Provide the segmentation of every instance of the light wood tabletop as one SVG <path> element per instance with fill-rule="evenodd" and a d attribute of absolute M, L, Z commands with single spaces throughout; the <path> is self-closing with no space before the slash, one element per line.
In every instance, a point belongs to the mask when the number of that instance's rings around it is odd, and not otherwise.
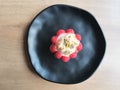
<path fill-rule="evenodd" d="M 0 90 L 120 90 L 120 46 L 120 34 L 120 0 L 0 0 Z M 83 82 L 78 84 L 68 85 L 58 84 L 49 82 L 41 78 L 34 72 L 29 63 L 28 59 L 25 54 L 24 41 L 25 34 L 27 30 L 28 26 L 32 20 L 40 11 L 49 6 L 55 4 L 65 4 L 75 6 L 86 10 L 93 14 L 97 20 L 101 27 L 105 36 L 107 44 L 106 51 L 105 55 L 100 65 L 96 71 L 90 78 Z"/>

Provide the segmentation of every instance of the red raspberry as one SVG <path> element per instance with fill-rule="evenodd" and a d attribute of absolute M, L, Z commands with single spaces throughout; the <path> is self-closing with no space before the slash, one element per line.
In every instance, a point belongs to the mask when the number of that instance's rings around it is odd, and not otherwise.
<path fill-rule="evenodd" d="M 50 49 L 50 50 L 53 54 L 56 50 L 56 48 L 54 44 L 52 44 L 49 49 Z"/>
<path fill-rule="evenodd" d="M 63 62 L 67 62 L 71 59 L 69 57 L 63 56 L 61 57 L 63 58 L 61 58 Z"/>
<path fill-rule="evenodd" d="M 72 29 L 68 29 L 67 28 L 66 33 L 74 33 L 74 30 Z"/>
<path fill-rule="evenodd" d="M 57 36 L 53 36 L 51 39 L 52 43 L 56 43 L 57 41 Z"/>
<path fill-rule="evenodd" d="M 61 57 L 61 53 L 59 52 L 57 52 L 54 54 L 57 59 L 60 59 Z"/>
<path fill-rule="evenodd" d="M 81 51 L 82 49 L 82 45 L 81 42 L 77 48 L 78 51 Z"/>
<path fill-rule="evenodd" d="M 59 29 L 57 32 L 57 36 L 58 36 L 63 33 L 64 33 L 66 32 L 62 29 Z"/>
<path fill-rule="evenodd" d="M 81 36 L 78 34 L 76 34 L 76 38 L 79 40 L 81 40 Z"/>
<path fill-rule="evenodd" d="M 77 55 L 77 53 L 75 52 L 71 54 L 70 57 L 71 58 L 75 58 Z"/>

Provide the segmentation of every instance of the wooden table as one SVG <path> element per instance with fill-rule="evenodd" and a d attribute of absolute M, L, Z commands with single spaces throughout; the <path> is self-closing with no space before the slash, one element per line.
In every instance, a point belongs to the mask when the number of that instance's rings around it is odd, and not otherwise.
<path fill-rule="evenodd" d="M 0 90 L 120 90 L 120 34 L 120 0 L 67 0 L 0 0 Z M 24 43 L 24 39 L 25 33 L 27 30 L 28 26 L 33 18 L 37 15 L 36 14 L 45 8 L 54 4 L 67 4 L 79 7 L 84 9 L 92 13 L 95 17 L 103 30 L 107 42 L 107 46 L 105 55 L 102 62 L 96 72 L 87 80 L 81 83 L 72 85 L 65 85 L 53 83 L 47 81 L 40 78 L 37 74 L 33 72 L 33 70 L 28 62 L 28 60 L 25 54 Z"/>

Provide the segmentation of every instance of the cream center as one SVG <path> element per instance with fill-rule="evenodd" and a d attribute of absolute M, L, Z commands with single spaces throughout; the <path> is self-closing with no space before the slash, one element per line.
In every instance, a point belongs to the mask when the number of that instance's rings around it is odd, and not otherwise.
<path fill-rule="evenodd" d="M 75 34 L 67 33 L 66 33 L 59 35 L 59 36 L 57 40 L 57 43 L 56 44 L 57 50 L 61 52 L 63 56 L 68 56 L 74 52 L 76 51 L 76 47 L 79 45 L 80 41 L 76 39 Z"/>

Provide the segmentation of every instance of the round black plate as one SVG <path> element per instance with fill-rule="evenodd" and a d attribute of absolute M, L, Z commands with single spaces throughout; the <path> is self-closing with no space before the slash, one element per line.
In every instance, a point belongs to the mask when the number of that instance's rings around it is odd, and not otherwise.
<path fill-rule="evenodd" d="M 99 65 L 103 57 L 105 50 L 106 45 L 104 37 L 102 31 L 95 18 L 88 12 L 84 10 L 74 7 L 66 5 L 54 5 L 47 8 L 41 12 L 35 17 L 30 26 L 28 32 L 27 40 L 28 54 L 33 67 L 38 74 L 43 78 L 49 81 L 65 84 L 73 84 L 81 82 L 85 80 L 90 77 Z M 63 61 L 54 58 L 54 55 L 50 53 L 49 48 L 50 44 L 51 44 L 50 40 L 52 36 L 56 34 L 57 30 L 63 28 L 61 29 L 66 29 L 70 28 L 74 29 L 76 33 L 79 33 L 82 37 L 83 50 L 77 54 L 79 55 L 76 57 L 78 58 L 72 59 L 67 63 L 61 62 Z"/>

